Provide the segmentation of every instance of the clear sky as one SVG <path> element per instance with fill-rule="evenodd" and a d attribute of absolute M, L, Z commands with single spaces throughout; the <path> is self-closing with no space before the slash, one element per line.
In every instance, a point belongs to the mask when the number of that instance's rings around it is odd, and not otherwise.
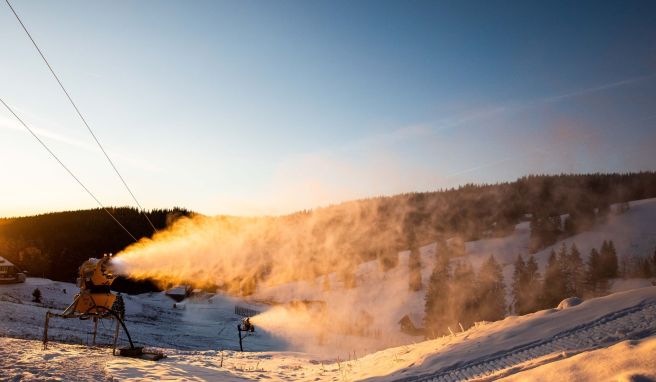
<path fill-rule="evenodd" d="M 42 1 L 12 0 L 14 6 L 145 208 L 182 206 L 210 214 L 239 214 L 282 213 L 361 197 L 438 189 L 470 182 L 498 182 L 533 173 L 656 170 L 656 1 L 428 1 Z M 0 5 L 0 93 L 106 205 L 132 205 L 132 201 L 79 120 L 4 1 Z M 0 217 L 96 206 L 94 202 L 5 110 L 0 109 Z"/>

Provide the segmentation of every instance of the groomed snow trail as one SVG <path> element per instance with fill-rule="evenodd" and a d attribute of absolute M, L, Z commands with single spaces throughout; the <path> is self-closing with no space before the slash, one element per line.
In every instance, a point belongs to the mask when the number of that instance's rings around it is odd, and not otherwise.
<path fill-rule="evenodd" d="M 548 339 L 537 341 L 471 361 L 461 365 L 457 364 L 443 369 L 436 373 L 397 379 L 402 382 L 452 382 L 483 378 L 531 360 L 537 359 L 550 354 L 567 351 L 583 351 L 610 345 L 624 340 L 644 338 L 656 333 L 656 303 L 644 303 L 639 305 L 608 314 L 596 320 L 559 333 Z"/>

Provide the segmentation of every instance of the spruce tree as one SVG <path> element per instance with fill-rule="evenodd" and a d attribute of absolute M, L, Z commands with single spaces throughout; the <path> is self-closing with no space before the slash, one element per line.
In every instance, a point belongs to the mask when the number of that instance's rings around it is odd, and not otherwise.
<path fill-rule="evenodd" d="M 537 310 L 538 306 L 540 291 L 540 276 L 537 263 L 533 255 L 531 255 L 526 263 L 526 282 L 525 305 L 525 309 L 523 314 L 529 313 Z"/>
<path fill-rule="evenodd" d="M 428 285 L 425 300 L 425 308 L 424 325 L 426 329 L 427 336 L 433 338 L 442 333 L 446 332 L 446 317 L 449 300 L 449 282 L 450 278 L 449 263 L 447 256 L 439 256 L 436 265 L 431 274 Z"/>
<path fill-rule="evenodd" d="M 411 250 L 408 260 L 409 287 L 409 291 L 418 291 L 422 289 L 421 263 L 421 259 L 419 250 L 415 246 Z"/>
<path fill-rule="evenodd" d="M 479 311 L 480 319 L 487 321 L 495 321 L 503 318 L 506 312 L 505 303 L 505 288 L 503 278 L 502 268 L 492 254 L 482 266 L 479 272 L 477 286 L 479 299 Z"/>
<path fill-rule="evenodd" d="M 541 298 L 541 302 L 542 308 L 553 308 L 562 300 L 565 293 L 565 289 L 564 280 L 558 258 L 554 250 L 552 250 L 546 267 Z"/>
<path fill-rule="evenodd" d="M 568 265 L 569 271 L 568 273 L 570 277 L 567 296 L 576 296 L 580 297 L 583 296 L 585 281 L 585 268 L 579 251 L 574 242 L 570 248 L 570 252 L 568 256 Z"/>
<path fill-rule="evenodd" d="M 557 259 L 558 267 L 560 271 L 561 278 L 560 282 L 562 287 L 559 299 L 559 301 L 566 297 L 570 297 L 574 294 L 573 287 L 573 276 L 572 269 L 570 265 L 570 260 L 568 251 L 565 243 L 563 242 L 559 251 L 558 250 Z"/>
<path fill-rule="evenodd" d="M 613 278 L 618 277 L 618 259 L 615 248 L 614 244 L 611 239 L 611 241 L 604 241 L 601 248 L 600 257 L 601 264 L 603 277 L 608 278 Z"/>
<path fill-rule="evenodd" d="M 586 290 L 590 295 L 594 296 L 598 295 L 599 284 L 603 278 L 602 266 L 600 256 L 596 248 L 592 248 L 588 257 L 586 267 Z"/>
<path fill-rule="evenodd" d="M 515 313 L 520 314 L 518 315 L 524 314 L 525 308 L 525 297 L 527 285 L 526 280 L 526 265 L 521 255 L 518 255 L 517 259 L 514 264 L 513 280 L 512 284 L 513 302 L 513 306 Z"/>
<path fill-rule="evenodd" d="M 476 278 L 474 270 L 470 263 L 466 262 L 458 262 L 454 268 L 450 279 L 449 288 L 449 310 L 447 315 L 448 319 L 448 325 L 456 328 L 459 323 L 465 327 L 470 327 L 474 322 L 478 320 L 478 298 L 475 286 L 476 282 Z"/>

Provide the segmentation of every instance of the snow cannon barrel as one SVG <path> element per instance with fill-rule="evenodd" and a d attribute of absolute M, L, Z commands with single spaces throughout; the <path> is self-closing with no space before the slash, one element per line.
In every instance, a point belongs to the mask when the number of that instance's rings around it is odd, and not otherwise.
<path fill-rule="evenodd" d="M 116 277 L 112 272 L 110 268 L 111 256 L 105 255 L 99 259 L 91 258 L 82 264 L 79 270 L 80 275 L 79 282 L 80 289 L 92 289 L 100 287 L 107 287 L 101 289 L 109 289 L 109 287 L 113 282 Z"/>

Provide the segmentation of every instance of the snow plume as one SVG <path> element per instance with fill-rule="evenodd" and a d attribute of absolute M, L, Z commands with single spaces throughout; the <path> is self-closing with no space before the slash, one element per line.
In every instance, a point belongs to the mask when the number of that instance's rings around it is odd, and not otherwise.
<path fill-rule="evenodd" d="M 251 295 L 257 286 L 268 286 L 300 280 L 308 280 L 336 271 L 341 274 L 352 273 L 356 264 L 397 252 L 407 244 L 398 242 L 402 223 L 397 227 L 389 223 L 395 219 L 381 216 L 375 203 L 348 203 L 343 205 L 280 217 L 215 217 L 197 216 L 179 219 L 168 229 L 128 247 L 116 256 L 114 263 L 116 272 L 134 279 L 153 279 L 163 287 L 179 284 L 191 284 L 197 286 L 216 286 L 234 295 Z"/>
<path fill-rule="evenodd" d="M 392 215 L 374 200 L 367 203 L 351 203 L 282 217 L 215 217 L 195 216 L 178 220 L 168 229 L 128 247 L 113 259 L 114 271 L 134 279 L 152 279 L 165 288 L 177 284 L 189 284 L 199 287 L 214 287 L 234 296 L 245 296 L 281 304 L 254 319 L 255 325 L 288 339 L 298 350 L 342 349 L 339 354 L 344 355 L 346 350 L 375 350 L 390 340 L 388 329 L 398 332 L 397 321 L 407 313 L 401 305 L 417 298 L 409 299 L 407 266 L 397 266 L 399 249 L 408 247 L 403 228 L 412 214 L 395 208 Z M 392 268 L 404 269 L 395 276 L 382 271 Z M 377 283 L 391 277 L 384 291 Z M 363 273 L 361 264 L 366 261 L 371 269 Z M 365 273 L 376 280 L 362 281 Z M 347 341 L 346 337 L 354 339 L 352 344 Z M 304 336 L 315 339 L 308 342 Z M 362 288 L 355 287 L 361 282 Z"/>

